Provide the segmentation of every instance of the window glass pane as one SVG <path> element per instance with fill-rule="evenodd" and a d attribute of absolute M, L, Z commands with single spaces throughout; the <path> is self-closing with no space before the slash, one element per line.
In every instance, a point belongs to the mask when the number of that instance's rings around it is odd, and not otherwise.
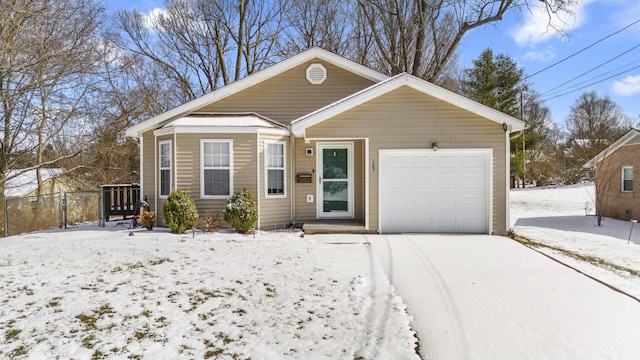
<path fill-rule="evenodd" d="M 170 191 L 170 170 L 161 170 L 160 173 L 160 195 L 169 195 Z"/>
<path fill-rule="evenodd" d="M 268 170 L 267 191 L 268 195 L 284 195 L 284 170 Z"/>
<path fill-rule="evenodd" d="M 267 167 L 273 167 L 284 168 L 284 144 L 267 144 Z"/>
<path fill-rule="evenodd" d="M 622 190 L 625 191 L 633 191 L 633 168 L 631 167 L 627 167 L 622 169 Z"/>
<path fill-rule="evenodd" d="M 160 145 L 160 167 L 169 167 L 171 166 L 170 161 L 170 144 L 168 143 L 164 143 Z"/>
<path fill-rule="evenodd" d="M 229 170 L 204 170 L 204 189 L 205 195 L 230 195 L 230 185 Z"/>

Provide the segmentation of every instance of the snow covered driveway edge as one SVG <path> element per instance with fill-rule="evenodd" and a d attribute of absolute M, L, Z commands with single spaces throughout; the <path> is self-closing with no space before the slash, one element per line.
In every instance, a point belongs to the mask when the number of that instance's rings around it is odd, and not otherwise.
<path fill-rule="evenodd" d="M 128 231 L 103 231 L 96 228 L 75 231 L 34 233 L 0 240 L 0 357 L 47 358 L 173 359 L 177 358 L 300 359 L 327 358 L 347 359 L 364 358 L 420 359 L 415 352 L 417 339 L 410 327 L 411 319 L 401 298 L 397 295 L 368 247 L 356 244 L 324 244 L 290 233 L 259 233 L 256 238 L 230 233 L 173 235 L 162 230 L 138 231 L 131 238 Z"/>

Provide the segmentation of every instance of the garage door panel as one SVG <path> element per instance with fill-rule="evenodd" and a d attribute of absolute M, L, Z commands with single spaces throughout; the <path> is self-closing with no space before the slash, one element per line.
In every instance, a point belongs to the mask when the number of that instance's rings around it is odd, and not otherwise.
<path fill-rule="evenodd" d="M 411 167 L 415 169 L 426 168 L 432 167 L 431 166 L 431 158 L 427 156 L 412 156 L 411 159 Z"/>
<path fill-rule="evenodd" d="M 385 232 L 444 232 L 467 233 L 487 233 L 489 228 L 488 224 L 489 198 L 489 175 L 490 152 L 485 150 L 454 151 L 440 150 L 436 152 L 429 150 L 380 150 L 380 157 L 380 231 Z"/>

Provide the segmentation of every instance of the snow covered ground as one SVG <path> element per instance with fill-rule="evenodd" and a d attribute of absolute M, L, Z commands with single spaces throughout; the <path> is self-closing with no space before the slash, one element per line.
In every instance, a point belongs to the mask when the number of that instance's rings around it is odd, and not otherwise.
<path fill-rule="evenodd" d="M 511 222 L 515 232 L 536 242 L 591 258 L 591 262 L 587 262 L 568 256 L 561 251 L 543 247 L 537 249 L 591 276 L 640 299 L 640 256 L 640 224 L 635 224 L 632 232 L 632 222 L 603 218 L 602 226 L 598 226 L 594 214 L 593 202 L 595 189 L 592 184 L 577 185 L 552 188 L 538 188 L 516 189 L 511 191 Z M 617 265 L 618 269 L 611 269 L 604 265 L 593 265 L 601 260 L 606 263 Z M 618 268 L 631 269 L 635 274 Z"/>
<path fill-rule="evenodd" d="M 416 359 L 416 340 L 405 305 L 389 283 L 382 268 L 369 247 L 361 244 L 334 244 L 318 243 L 308 237 L 301 238 L 299 233 L 258 233 L 255 238 L 231 233 L 173 235 L 162 229 L 153 231 L 141 230 L 132 235 L 122 226 L 105 230 L 94 226 L 76 230 L 42 232 L 0 239 L 0 358 L 49 359 L 175 359 L 179 358 L 254 359 Z"/>

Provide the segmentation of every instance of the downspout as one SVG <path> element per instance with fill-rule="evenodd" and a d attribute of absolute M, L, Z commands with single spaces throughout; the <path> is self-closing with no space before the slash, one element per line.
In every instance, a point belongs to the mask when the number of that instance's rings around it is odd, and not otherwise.
<path fill-rule="evenodd" d="M 294 149 L 295 151 L 295 143 L 296 139 L 292 131 L 290 123 L 288 126 L 289 132 L 289 142 L 290 152 L 289 150 L 290 158 L 290 195 L 291 193 L 290 218 L 291 224 L 295 225 L 296 219 L 296 208 L 295 204 L 296 192 L 295 174 L 296 170 L 294 167 L 296 155 Z"/>
<path fill-rule="evenodd" d="M 510 229 L 510 176 L 510 135 L 511 127 L 506 125 L 507 123 L 503 124 L 503 129 L 505 133 L 505 196 L 505 229 L 502 230 L 506 232 Z M 490 225 L 492 228 L 493 226 L 491 223 Z"/>
<path fill-rule="evenodd" d="M 143 136 L 139 136 L 140 156 L 139 155 L 140 169 L 140 176 L 139 180 L 140 192 L 140 197 L 139 201 L 142 201 L 144 198 L 144 185 L 143 187 L 144 181 L 144 154 L 143 150 L 144 144 L 144 138 Z"/>
<path fill-rule="evenodd" d="M 172 161 L 172 168 L 174 180 L 173 184 L 173 190 L 177 190 L 178 189 L 177 176 L 178 171 L 177 170 L 177 135 L 175 130 L 174 128 L 173 138 L 172 155 L 173 160 Z"/>
<path fill-rule="evenodd" d="M 256 152 L 257 166 L 256 171 L 257 179 L 257 204 L 258 212 L 257 229 L 261 229 L 261 215 L 260 217 L 261 209 L 261 198 L 260 165 L 260 134 L 259 129 L 256 132 Z"/>
<path fill-rule="evenodd" d="M 158 215 L 158 184 L 157 186 L 158 178 L 158 158 L 157 149 L 158 145 L 157 136 L 154 131 L 154 187 L 154 210 Z M 155 222 L 154 226 L 157 227 L 157 220 L 158 216 L 155 217 Z"/>

